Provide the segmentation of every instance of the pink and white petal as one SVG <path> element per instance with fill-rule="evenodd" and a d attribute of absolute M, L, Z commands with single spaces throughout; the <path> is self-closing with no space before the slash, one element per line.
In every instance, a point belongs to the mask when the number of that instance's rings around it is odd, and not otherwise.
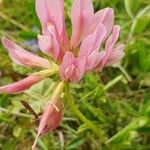
<path fill-rule="evenodd" d="M 43 53 L 50 54 L 53 46 L 52 41 L 52 34 L 51 36 L 49 35 L 44 35 L 46 36 L 40 35 L 38 35 L 38 43 L 40 50 L 42 50 Z"/>
<path fill-rule="evenodd" d="M 49 15 L 52 22 L 55 26 L 59 34 L 59 36 L 63 36 L 61 35 L 65 34 L 66 31 L 65 30 L 64 13 L 64 0 L 45 0 L 46 2 L 47 10 Z"/>
<path fill-rule="evenodd" d="M 112 65 L 119 62 L 123 57 L 125 53 L 122 51 L 114 51 L 110 56 L 106 64 L 106 66 Z"/>
<path fill-rule="evenodd" d="M 46 1 L 47 9 L 48 13 L 50 17 L 50 19 L 49 23 L 51 23 L 55 26 L 57 34 L 56 32 L 55 36 L 56 36 L 58 41 L 60 42 L 63 47 L 67 47 L 69 43 L 68 37 L 65 25 L 64 12 L 64 0 L 44 0 Z"/>
<path fill-rule="evenodd" d="M 60 52 L 60 49 L 58 41 L 56 37 L 57 36 L 53 36 L 53 44 L 52 42 L 53 46 L 53 53 L 55 60 L 57 60 L 59 56 Z"/>
<path fill-rule="evenodd" d="M 113 28 L 113 30 L 112 34 L 107 40 L 105 46 L 105 56 L 103 57 L 102 64 L 102 69 L 104 67 L 107 62 L 108 59 L 114 48 L 114 46 L 117 41 L 119 37 L 119 33 L 121 28 L 120 27 L 119 25 L 115 25 Z"/>
<path fill-rule="evenodd" d="M 0 87 L 0 93 L 7 93 L 14 94 L 19 93 L 25 91 L 25 90 L 30 88 L 32 85 L 37 83 L 42 80 L 43 80 L 43 77 L 38 75 L 31 75 L 26 78 L 19 81 L 18 82 L 3 86 Z"/>
<path fill-rule="evenodd" d="M 2 38 L 2 43 L 4 47 L 8 50 L 10 58 L 16 63 L 23 66 L 35 67 L 50 68 L 51 66 L 47 60 L 38 56 L 34 55 L 34 54 L 27 51 L 22 48 L 18 45 L 14 43 L 5 37 Z"/>
<path fill-rule="evenodd" d="M 73 65 L 68 66 L 65 71 L 65 72 L 66 81 L 70 80 L 68 81 L 73 81 L 78 78 L 78 68 L 74 65 L 76 64 L 71 64 Z"/>
<path fill-rule="evenodd" d="M 36 0 L 36 12 L 42 26 L 42 31 L 43 35 L 47 34 L 47 24 L 50 20 L 49 13 L 48 15 L 48 10 L 46 2 L 46 0 Z"/>
<path fill-rule="evenodd" d="M 50 33 L 50 35 L 55 36 L 58 38 L 59 36 L 56 28 L 54 24 L 52 23 L 47 23 L 47 28 L 48 32 L 47 30 L 49 36 Z"/>
<path fill-rule="evenodd" d="M 64 56 L 62 62 L 60 66 L 60 75 L 61 79 L 63 79 L 64 81 L 65 77 L 65 72 L 68 66 L 72 65 L 74 63 L 75 59 L 75 58 L 72 52 L 67 52 Z"/>
<path fill-rule="evenodd" d="M 100 61 L 102 57 L 101 53 L 100 53 L 97 51 L 93 51 L 86 60 L 85 70 L 86 69 L 87 70 L 91 70 L 95 68 L 98 64 Z"/>
<path fill-rule="evenodd" d="M 78 77 L 73 81 L 78 82 L 80 79 L 81 81 L 81 79 L 83 76 L 85 72 L 85 69 L 86 59 L 83 55 L 83 57 L 77 58 L 76 62 L 77 60 L 76 64 L 77 62 L 78 73 Z"/>
<path fill-rule="evenodd" d="M 58 36 L 59 38 L 57 31 L 56 33 L 56 29 L 54 25 L 49 23 L 48 26 L 48 33 L 52 38 L 52 49 L 53 47 L 52 53 L 55 59 L 56 60 L 57 60 L 60 52 L 59 40 Z"/>
<path fill-rule="evenodd" d="M 67 51 L 63 58 L 63 60 L 61 66 L 61 67 L 65 68 L 69 66 L 75 61 L 75 57 L 74 57 L 73 53 L 68 51 L 68 53 Z"/>
<path fill-rule="evenodd" d="M 85 38 L 81 44 L 80 50 L 79 52 L 79 56 L 83 56 L 88 57 L 92 52 L 96 50 L 98 51 L 100 46 L 102 43 L 106 35 L 106 29 L 104 25 L 100 23 L 95 30 L 94 33 L 91 34 Z"/>
<path fill-rule="evenodd" d="M 76 48 L 81 41 L 82 39 L 89 30 L 88 30 L 91 20 L 92 22 L 92 17 L 94 13 L 93 5 L 91 0 L 74 0 L 74 2 L 71 9 L 71 17 L 72 29 L 71 46 L 72 48 Z"/>
<path fill-rule="evenodd" d="M 105 8 L 99 11 L 94 14 L 92 24 L 93 22 L 92 26 L 93 24 L 92 31 L 95 30 L 95 29 L 99 23 L 105 24 L 103 25 L 105 26 L 107 31 L 107 35 L 106 37 L 109 35 L 112 30 L 112 28 L 114 24 L 114 13 L 113 9 L 109 8 Z"/>
<path fill-rule="evenodd" d="M 99 61 L 97 65 L 96 65 L 94 69 L 95 71 L 99 71 L 102 70 L 103 67 L 102 66 L 104 58 L 106 55 L 105 56 L 106 52 L 105 51 L 101 51 L 100 53 L 99 51 Z"/>
<path fill-rule="evenodd" d="M 109 58 L 108 59 L 107 64 L 106 62 L 106 66 L 111 65 L 117 63 L 122 59 L 125 54 L 123 50 L 124 50 L 125 45 L 123 44 L 120 45 L 114 49 Z"/>
<path fill-rule="evenodd" d="M 37 14 L 42 26 L 42 31 L 43 35 L 49 35 L 48 31 L 47 26 L 49 23 L 54 25 L 56 29 L 56 31 L 58 35 L 55 35 L 60 42 L 61 40 L 62 45 L 66 45 L 69 44 L 68 40 L 68 36 L 66 31 L 64 17 L 64 0 L 36 0 L 36 10 Z"/>
<path fill-rule="evenodd" d="M 113 47 L 117 41 L 118 40 L 121 27 L 119 25 L 115 25 L 113 28 L 112 35 L 108 38 L 106 42 L 105 49 L 112 49 Z"/>
<path fill-rule="evenodd" d="M 125 45 L 123 44 L 118 45 L 115 49 L 114 47 L 113 51 L 124 51 L 125 47 Z"/>

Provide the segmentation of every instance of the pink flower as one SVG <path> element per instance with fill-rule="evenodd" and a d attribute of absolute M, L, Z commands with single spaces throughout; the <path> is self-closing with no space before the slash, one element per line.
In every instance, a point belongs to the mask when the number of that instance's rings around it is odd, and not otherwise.
<path fill-rule="evenodd" d="M 99 11 L 94 14 L 94 10 L 93 5 L 91 0 L 74 0 L 71 10 L 72 35 L 69 43 L 67 33 L 65 28 L 64 13 L 64 9 L 63 0 L 36 0 L 36 11 L 41 23 L 42 27 L 42 35 L 38 36 L 40 49 L 45 53 L 54 56 L 55 60 L 59 60 L 63 63 L 60 66 L 60 76 L 62 80 L 69 81 L 79 81 L 82 77 L 86 70 L 94 70 L 98 68 L 100 70 L 105 66 L 117 62 L 121 59 L 124 54 L 122 50 L 117 51 L 110 53 L 112 48 L 105 48 L 105 51 L 99 52 L 99 48 L 105 41 L 108 37 L 111 32 L 114 25 L 114 13 L 113 9 L 109 8 L 105 8 Z M 117 31 L 112 35 L 117 37 Z M 109 43 L 105 45 L 109 45 L 112 43 L 108 42 Z M 69 53 L 66 51 L 71 51 Z"/>
<path fill-rule="evenodd" d="M 69 81 L 79 81 L 82 77 L 84 73 L 85 69 L 85 64 L 86 62 L 85 57 L 79 58 L 75 58 L 73 54 L 74 53 L 68 52 L 67 52 L 63 58 L 62 63 L 60 66 L 60 75 L 62 80 Z"/>
<path fill-rule="evenodd" d="M 119 37 L 120 26 L 116 25 L 114 27 L 114 14 L 113 9 L 109 8 L 105 8 L 99 11 L 94 14 L 94 9 L 91 0 L 74 0 L 71 10 L 72 35 L 69 43 L 69 41 L 65 26 L 64 15 L 64 4 L 63 0 L 36 0 L 36 11 L 42 27 L 42 35 L 38 35 L 38 41 L 40 49 L 45 53 L 53 57 L 60 65 L 60 71 L 59 71 L 61 79 L 65 81 L 71 81 L 76 82 L 80 80 L 83 76 L 86 71 L 91 70 L 102 70 L 106 66 L 116 63 L 121 60 L 124 55 L 123 48 L 124 50 L 124 45 L 115 46 L 116 43 Z M 8 49 L 9 54 L 12 60 L 16 63 L 20 65 L 32 67 L 51 68 L 49 61 L 45 59 L 35 55 L 25 50 L 16 44 L 4 37 L 2 40 L 4 47 Z M 104 43 L 106 39 L 105 48 L 104 51 L 102 47 Z M 112 34 L 110 34 L 112 30 Z"/>
<path fill-rule="evenodd" d="M 3 37 L 2 42 L 4 46 L 8 51 L 9 55 L 13 62 L 22 66 L 44 68 L 46 70 L 30 75 L 26 78 L 22 80 L 12 84 L 0 87 L 0 93 L 13 93 L 11 94 L 22 92 L 30 87 L 34 84 L 55 73 L 58 71 L 58 64 L 60 64 L 59 69 L 60 78 L 65 81 L 74 82 L 78 82 L 83 76 L 86 71 L 90 71 L 95 70 L 101 71 L 105 66 L 111 65 L 120 61 L 124 55 L 124 44 L 116 44 L 119 37 L 120 27 L 119 25 L 114 25 L 114 13 L 113 9 L 109 8 L 105 8 L 99 11 L 94 14 L 94 10 L 92 0 L 74 0 L 71 10 L 71 14 L 72 34 L 69 42 L 65 26 L 64 11 L 64 0 L 36 0 L 36 11 L 42 27 L 42 34 L 38 35 L 38 41 L 39 47 L 43 53 L 45 53 L 53 57 L 54 61 L 52 66 L 48 60 L 35 55 L 25 50 L 5 37 Z M 32 148 L 33 150 L 35 147 L 39 136 L 49 131 L 53 130 L 58 126 L 60 122 L 62 117 L 61 102 L 60 95 L 62 91 L 62 86 L 58 87 L 54 93 L 56 94 L 51 103 L 47 107 L 44 112 L 41 118 L 38 130 L 38 133 Z M 52 71 L 52 73 L 48 72 Z"/>
<path fill-rule="evenodd" d="M 58 97 L 57 97 L 51 101 L 50 102 L 50 103 L 46 108 L 42 116 L 39 124 L 38 133 L 34 143 L 32 147 L 32 150 L 34 150 L 39 136 L 48 132 L 48 131 L 52 131 L 52 130 L 56 129 L 60 122 L 62 118 L 61 101 L 62 100 Z"/>

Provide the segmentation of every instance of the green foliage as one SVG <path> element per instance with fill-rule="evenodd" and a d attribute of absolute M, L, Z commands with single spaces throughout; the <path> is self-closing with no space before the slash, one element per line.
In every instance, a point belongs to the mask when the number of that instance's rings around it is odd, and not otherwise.
<path fill-rule="evenodd" d="M 104 143 L 98 140 L 86 124 L 84 124 L 70 111 L 70 107 L 67 105 L 65 96 L 62 96 L 64 105 L 64 118 L 59 128 L 54 133 L 50 132 L 38 141 L 38 150 L 60 150 L 64 149 L 69 150 L 82 150 L 86 149 L 93 150 L 120 150 L 129 149 L 146 150 L 150 149 L 149 139 L 150 135 L 150 65 L 150 4 L 149 0 L 93 0 L 94 4 L 95 10 L 106 7 L 113 7 L 115 11 L 116 22 L 122 26 L 121 38 L 120 40 L 124 42 L 126 46 L 125 50 L 126 54 L 122 63 L 121 66 L 110 67 L 99 73 L 88 73 L 79 84 L 72 84 L 72 90 L 71 92 L 75 100 L 75 103 L 83 114 L 101 131 L 105 141 Z M 0 94 L 0 149 L 4 150 L 25 149 L 30 149 L 36 134 L 36 129 L 37 125 L 31 117 L 34 117 L 21 105 L 21 100 L 23 100 L 30 104 L 36 113 L 40 113 L 42 109 L 50 98 L 55 88 L 58 83 L 54 80 L 50 79 L 46 79 L 28 90 L 23 94 L 13 95 Z M 35 12 L 33 0 L 3 0 L 0 9 L 0 36 L 7 35 L 18 42 L 23 43 L 27 40 L 36 39 L 37 34 L 40 32 L 40 25 Z M 0 44 L 0 85 L 4 85 L 16 81 L 33 72 L 30 68 L 21 67 L 12 63 L 9 58 L 6 51 L 5 51 Z M 71 0 L 65 0 L 65 12 L 67 28 L 70 36 L 71 32 L 69 15 Z"/>

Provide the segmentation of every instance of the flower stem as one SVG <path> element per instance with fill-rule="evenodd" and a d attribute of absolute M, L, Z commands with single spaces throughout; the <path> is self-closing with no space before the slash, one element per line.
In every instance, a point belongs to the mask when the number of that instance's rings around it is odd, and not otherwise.
<path fill-rule="evenodd" d="M 73 113 L 84 123 L 93 131 L 96 136 L 100 139 L 101 143 L 104 143 L 104 139 L 101 133 L 101 130 L 99 129 L 89 120 L 82 114 L 75 104 L 72 96 L 71 96 L 69 83 L 66 83 L 65 86 L 65 92 L 67 100 L 67 101 L 69 105 L 72 110 Z"/>

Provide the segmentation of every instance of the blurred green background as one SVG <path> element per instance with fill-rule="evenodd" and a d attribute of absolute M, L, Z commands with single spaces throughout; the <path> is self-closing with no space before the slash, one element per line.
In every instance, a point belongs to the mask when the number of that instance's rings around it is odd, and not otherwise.
<path fill-rule="evenodd" d="M 75 103 L 88 119 L 95 123 L 104 136 L 106 143 L 101 143 L 89 129 L 87 126 L 78 120 L 70 110 L 69 106 L 66 104 L 65 97 L 63 97 L 64 107 L 64 117 L 62 122 L 56 131 L 41 137 L 38 143 L 37 149 L 42 150 L 128 150 L 150 150 L 150 0 L 93 0 L 95 11 L 107 7 L 112 7 L 115 12 L 115 23 L 120 25 L 122 28 L 120 40 L 126 44 L 125 52 L 126 54 L 121 64 L 122 65 L 106 68 L 102 73 L 88 73 L 79 84 L 72 84 L 72 93 L 76 99 Z M 44 102 L 50 97 L 57 82 L 56 79 L 47 79 L 23 93 L 25 94 L 13 95 L 0 94 L 0 149 L 5 150 L 29 150 L 35 138 L 37 125 L 33 120 L 31 120 L 27 110 L 21 105 L 21 100 L 28 102 L 37 113 L 40 113 Z M 15 41 L 30 51 L 41 54 L 37 46 L 37 34 L 40 33 L 40 25 L 36 15 L 34 6 L 35 0 L 0 0 L 0 37 L 4 35 Z M 0 85 L 3 85 L 17 81 L 34 71 L 30 69 L 22 67 L 12 63 L 6 51 L 0 43 Z M 69 34 L 71 33 L 71 29 L 69 17 L 70 8 L 71 4 L 71 0 L 65 0 L 65 12 L 67 28 Z"/>

